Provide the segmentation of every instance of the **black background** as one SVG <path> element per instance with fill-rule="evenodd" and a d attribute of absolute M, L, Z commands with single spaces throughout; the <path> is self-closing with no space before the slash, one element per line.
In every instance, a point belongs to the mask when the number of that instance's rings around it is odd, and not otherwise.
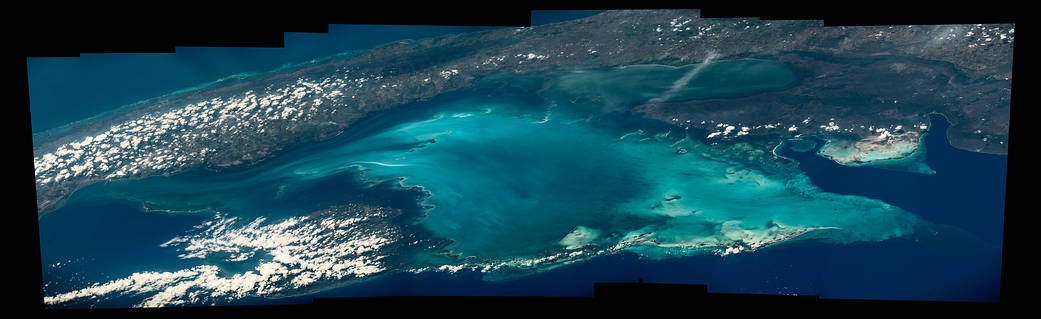
<path fill-rule="evenodd" d="M 532 6 L 483 3 L 449 6 L 415 6 L 404 3 L 381 3 L 382 7 L 359 6 L 357 2 L 324 3 L 284 2 L 257 2 L 217 8 L 213 3 L 157 3 L 99 6 L 92 4 L 63 5 L 49 2 L 38 2 L 19 8 L 7 6 L 3 32 L 5 53 L 9 54 L 7 75 L 14 79 L 5 86 L 14 88 L 8 103 L 3 103 L 4 138 L 5 181 L 9 186 L 2 197 L 15 204 L 2 211 L 9 215 L 5 224 L 6 247 L 15 252 L 5 256 L 2 303 L 12 314 L 17 307 L 42 312 L 43 298 L 37 221 L 30 212 L 35 210 L 35 178 L 31 158 L 31 133 L 25 57 L 76 56 L 81 53 L 132 52 L 174 52 L 175 46 L 283 47 L 283 32 L 327 32 L 327 24 L 353 24 L 530 26 L 530 10 L 567 9 L 636 9 L 701 8 L 703 18 L 746 17 L 824 20 L 825 25 L 871 25 L 1017 23 L 1017 73 L 1013 77 L 1013 101 L 1031 101 L 1023 96 L 1033 90 L 1023 85 L 1033 77 L 1023 66 L 1032 56 L 1024 52 L 1033 39 L 1030 10 L 995 2 L 979 2 L 971 5 L 948 2 L 935 6 L 909 8 L 895 3 L 836 2 L 827 6 L 807 5 L 790 6 L 750 4 L 704 5 L 692 2 L 679 6 L 646 7 L 623 3 L 612 6 Z M 973 305 L 941 303 L 837 303 L 838 306 L 877 311 L 889 307 L 920 306 L 930 310 L 946 309 L 960 312 L 969 309 L 988 311 L 1012 305 L 1030 305 L 1037 293 L 1032 275 L 1024 271 L 1023 256 L 1035 253 L 1024 233 L 1035 209 L 1016 209 L 1032 202 L 1019 196 L 1033 190 L 1026 186 L 1035 165 L 1026 166 L 1025 150 L 1033 144 L 1030 130 L 1015 127 L 1015 150 L 1010 153 L 1007 194 L 1003 251 L 1002 300 L 1001 304 Z M 541 308 L 517 301 L 490 305 L 485 302 L 460 300 L 453 302 L 467 306 L 421 305 L 413 301 L 386 300 L 372 303 L 366 309 L 346 309 L 334 311 L 344 315 L 361 310 L 439 312 L 451 309 L 446 316 L 468 308 L 470 313 L 494 316 L 509 314 L 503 309 L 482 312 L 480 307 L 515 308 L 520 311 L 543 312 Z M 278 306 L 274 307 L 221 307 L 210 309 L 107 310 L 101 314 L 131 314 L 216 312 L 227 315 L 244 311 L 288 315 L 315 308 L 306 306 Z M 1031 118 L 1032 107 L 1021 104 L 1014 112 L 1017 122 Z M 640 304 L 612 302 L 613 308 L 652 307 L 658 309 L 659 304 Z M 85 311 L 45 311 L 44 315 L 79 316 Z M 556 303 L 545 307 L 583 309 L 585 304 Z M 743 303 L 740 311 L 771 309 Z M 684 308 L 685 316 L 694 316 L 696 308 Z"/>

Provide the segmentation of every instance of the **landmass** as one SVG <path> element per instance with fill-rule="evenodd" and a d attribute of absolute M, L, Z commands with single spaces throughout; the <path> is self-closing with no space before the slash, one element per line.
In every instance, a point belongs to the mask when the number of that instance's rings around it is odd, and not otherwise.
<path fill-rule="evenodd" d="M 840 164 L 848 166 L 869 166 L 900 171 L 914 172 L 926 174 L 935 174 L 936 172 L 925 163 L 926 144 L 924 140 L 927 135 L 926 124 L 917 128 L 923 132 L 907 131 L 898 125 L 896 134 L 888 132 L 883 128 L 878 129 L 879 135 L 872 135 L 859 140 L 836 138 L 827 140 L 818 151 L 819 155 L 833 160 Z"/>
<path fill-rule="evenodd" d="M 840 134 L 862 140 L 878 134 L 879 127 L 890 131 L 927 125 L 929 113 L 942 113 L 951 121 L 947 136 L 954 147 L 971 151 L 1007 154 L 1014 26 L 1009 24 L 825 27 L 821 21 L 769 21 L 752 18 L 704 19 L 697 10 L 609 11 L 587 18 L 527 28 L 510 28 L 398 42 L 348 57 L 305 64 L 295 69 L 228 79 L 206 87 L 143 101 L 131 107 L 33 136 L 38 215 L 53 211 L 74 192 L 91 184 L 174 174 L 196 168 L 219 171 L 253 165 L 303 144 L 330 139 L 365 116 L 470 86 L 478 79 L 497 74 L 593 69 L 641 64 L 684 65 L 707 60 L 763 59 L 784 62 L 799 79 L 791 88 L 751 95 L 677 101 L 658 98 L 633 108 L 634 112 L 695 132 L 706 132 L 705 140 L 722 142 L 751 137 L 789 137 L 804 133 L 826 137 Z M 759 143 L 763 151 L 771 151 L 770 143 Z"/>

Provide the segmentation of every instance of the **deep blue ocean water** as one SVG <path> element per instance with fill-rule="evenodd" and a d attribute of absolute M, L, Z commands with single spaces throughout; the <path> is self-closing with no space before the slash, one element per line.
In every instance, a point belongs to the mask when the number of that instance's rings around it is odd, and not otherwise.
<path fill-rule="evenodd" d="M 605 11 L 603 10 L 533 10 L 531 13 L 531 25 L 535 26 L 565 21 L 579 19 L 595 15 Z"/>
<path fill-rule="evenodd" d="M 811 154 L 790 152 L 785 155 L 800 161 L 800 167 L 816 185 L 829 192 L 867 196 L 879 199 L 911 211 L 936 223 L 953 225 L 966 230 L 995 245 L 1000 245 L 1003 232 L 1003 218 L 1007 168 L 1007 156 L 979 153 L 956 149 L 947 142 L 946 131 L 949 124 L 941 115 L 930 115 L 931 127 L 925 143 L 927 147 L 926 163 L 936 171 L 934 175 L 906 173 L 869 167 L 848 167 L 835 164 L 825 158 Z"/>
<path fill-rule="evenodd" d="M 996 301 L 1000 299 L 1001 243 L 1007 156 L 982 154 L 954 149 L 945 139 L 947 123 L 942 117 L 932 116 L 932 133 L 928 139 L 928 162 L 938 173 L 933 175 L 893 171 L 868 167 L 847 167 L 815 155 L 784 154 L 800 159 L 800 167 L 815 183 L 827 191 L 883 199 L 888 203 L 906 208 L 928 220 L 957 227 L 939 226 L 937 234 L 915 234 L 906 238 L 838 245 L 821 244 L 810 241 L 785 243 L 752 253 L 723 256 L 699 256 L 660 260 L 648 260 L 631 253 L 607 256 L 505 282 L 486 282 L 476 272 L 406 274 L 397 274 L 320 293 L 314 297 L 405 295 L 519 295 L 592 296 L 592 282 L 633 282 L 642 277 L 646 282 L 707 284 L 710 292 L 818 295 L 825 298 L 968 301 Z M 293 302 L 310 300 L 303 296 Z"/>
<path fill-rule="evenodd" d="M 367 49 L 404 39 L 419 39 L 458 33 L 495 29 L 499 27 L 467 26 L 343 25 L 329 25 L 328 33 L 285 33 L 284 48 L 177 47 L 175 53 L 84 54 L 79 57 L 27 58 L 32 130 L 37 133 L 142 100 L 205 84 L 236 74 L 268 71 L 284 65 L 301 63 L 341 53 Z M 531 15 L 531 24 L 535 26 L 588 17 L 603 10 L 534 10 Z"/>
<path fill-rule="evenodd" d="M 142 212 L 139 205 L 128 201 L 112 200 L 102 200 L 76 205 L 64 211 L 62 218 L 41 218 L 40 223 L 40 247 L 44 270 L 44 282 L 48 289 L 66 290 L 79 288 L 91 282 L 107 281 L 125 277 L 142 269 L 154 268 L 166 271 L 174 271 L 196 265 L 193 261 L 187 261 L 177 258 L 178 252 L 170 250 L 156 250 L 157 246 L 205 220 L 205 216 L 175 215 Z M 124 227 L 127 225 L 162 225 L 165 227 Z"/>
<path fill-rule="evenodd" d="M 454 26 L 338 25 L 330 25 L 327 33 L 285 33 L 284 48 L 198 47 L 177 47 L 175 53 L 84 54 L 78 57 L 27 58 L 32 133 L 37 133 L 143 100 L 210 83 L 235 74 L 265 72 L 289 64 L 297 64 L 346 52 L 367 49 L 404 39 L 418 39 L 467 32 L 495 29 L 497 27 Z"/>
<path fill-rule="evenodd" d="M 539 273 L 501 281 L 486 281 L 481 274 L 465 270 L 458 273 L 391 274 L 306 296 L 274 300 L 243 298 L 232 303 L 300 303 L 316 296 L 445 295 L 519 295 L 590 296 L 593 282 L 630 281 L 643 277 L 646 282 L 706 283 L 713 292 L 804 294 L 835 298 L 989 301 L 999 300 L 1000 246 L 1003 201 L 987 195 L 1003 193 L 1005 156 L 985 155 L 955 150 L 943 138 L 947 124 L 941 117 L 934 117 L 926 157 L 938 174 L 928 175 L 866 167 L 846 167 L 815 155 L 781 152 L 786 156 L 800 160 L 799 168 L 824 190 L 878 198 L 907 209 L 938 225 L 926 232 L 880 242 L 861 242 L 839 245 L 808 240 L 783 243 L 754 252 L 723 256 L 709 255 L 659 260 L 643 258 L 632 253 L 605 256 Z M 142 212 L 134 202 L 115 200 L 73 200 L 69 205 L 40 219 L 42 261 L 45 268 L 45 281 L 54 292 L 75 289 L 87 283 L 118 279 L 138 271 L 174 271 L 204 263 L 200 260 L 178 260 L 175 250 L 155 247 L 205 219 L 209 214 L 167 214 Z M 353 177 L 356 173 L 346 171 L 305 186 L 286 196 L 284 206 L 254 207 L 258 210 L 300 210 L 287 215 L 299 214 L 341 200 L 368 203 L 418 211 L 417 194 L 388 188 L 364 188 Z M 289 157 L 273 160 L 254 169 L 211 177 L 188 175 L 131 182 L 126 188 L 169 195 L 177 190 L 240 183 L 238 175 L 276 170 L 296 161 Z M 352 140 L 373 137 L 403 121 L 392 112 L 366 121 L 336 140 Z M 85 188 L 82 194 L 96 194 L 92 189 L 119 189 L 123 186 Z M 239 187 L 247 192 L 265 192 L 257 188 Z M 422 118 L 423 112 L 402 111 Z M 304 146 L 318 150 L 327 146 Z M 229 207 L 252 207 L 235 204 Z"/>
<path fill-rule="evenodd" d="M 431 272 L 417 274 L 397 273 L 305 296 L 271 300 L 244 298 L 234 303 L 307 303 L 315 296 L 448 295 L 516 295 L 591 296 L 593 282 L 634 281 L 707 284 L 712 292 L 804 294 L 833 298 L 998 301 L 1005 182 L 1007 157 L 956 150 L 945 141 L 946 120 L 934 116 L 927 142 L 927 163 L 938 173 L 929 175 L 863 167 L 847 167 L 808 153 L 787 152 L 783 155 L 799 160 L 799 169 L 824 191 L 879 199 L 907 210 L 936 225 L 928 231 L 879 242 L 860 242 L 839 245 L 808 240 L 794 241 L 751 252 L 725 256 L 708 255 L 658 260 L 647 259 L 630 252 L 607 256 L 505 281 L 485 281 L 480 273 L 465 270 L 455 274 Z M 78 70 L 62 81 L 43 75 L 62 71 L 61 64 L 30 63 L 30 77 L 50 78 L 51 84 L 36 85 L 37 95 L 53 98 L 32 98 L 34 132 L 40 131 L 36 121 L 53 127 L 128 103 L 205 82 L 234 73 L 264 71 L 292 61 L 301 61 L 400 39 L 453 33 L 447 29 L 429 30 L 430 35 L 419 35 L 410 27 L 349 26 L 383 31 L 366 33 L 369 42 L 321 41 L 333 38 L 334 26 L 330 26 L 330 35 L 305 35 L 293 47 L 315 47 L 294 51 L 298 58 L 257 52 L 287 49 L 206 49 L 179 50 L 176 58 L 126 54 L 127 65 L 117 56 L 88 57 L 64 66 Z M 179 260 L 177 251 L 155 247 L 208 218 L 209 214 L 144 213 L 135 201 L 111 200 L 71 201 L 69 205 L 40 219 L 41 250 L 45 284 L 49 291 L 67 291 L 91 283 L 118 279 L 138 271 L 174 271 L 204 263 L 199 260 Z M 401 208 L 414 213 L 420 210 L 415 193 L 362 187 L 350 171 L 306 185 L 288 193 L 286 207 L 260 207 L 268 202 L 256 202 L 258 209 L 276 210 L 306 203 L 296 214 L 332 203 L 321 201 L 332 198 Z M 376 116 L 361 123 L 336 140 L 358 140 L 374 136 L 398 124 L 428 117 L 430 112 L 414 112 L 408 118 Z M 238 185 L 234 173 L 200 181 L 189 175 L 135 184 L 160 194 L 187 185 Z M 292 159 L 276 159 L 255 170 L 260 171 L 292 164 Z M 107 73 L 111 81 L 90 81 L 101 70 L 125 70 Z M 169 78 L 171 82 L 153 82 L 134 77 L 135 68 L 150 79 Z M 311 145 L 295 151 L 306 153 L 329 145 Z M 50 96 L 46 88 L 70 94 Z M 77 105 L 71 113 L 51 112 Z M 126 306 L 116 300 L 101 305 Z M 91 103 L 72 103 L 76 96 Z M 166 58 L 163 67 L 151 64 Z M 187 71 L 176 63 L 193 65 Z M 278 189 L 262 190 L 273 194 Z"/>

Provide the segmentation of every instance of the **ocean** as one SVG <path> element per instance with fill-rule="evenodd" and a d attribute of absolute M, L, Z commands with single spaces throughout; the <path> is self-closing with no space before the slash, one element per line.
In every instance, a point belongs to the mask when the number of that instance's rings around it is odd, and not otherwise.
<path fill-rule="evenodd" d="M 328 33 L 285 33 L 284 48 L 198 47 L 177 47 L 175 53 L 84 54 L 78 57 L 27 58 L 32 130 L 34 134 L 87 118 L 125 105 L 190 88 L 204 86 L 230 76 L 264 72 L 283 66 L 298 64 L 339 54 L 349 54 L 406 39 L 419 39 L 453 34 L 496 29 L 500 27 L 479 26 L 347 25 L 329 25 Z M 534 10 L 531 15 L 534 26 L 582 18 L 602 12 L 602 10 Z"/>
<path fill-rule="evenodd" d="M 946 141 L 946 119 L 933 114 L 926 143 L 926 162 L 936 173 L 930 175 L 877 168 L 843 166 L 809 152 L 781 149 L 780 154 L 798 161 L 796 166 L 768 167 L 769 155 L 746 156 L 744 143 L 717 145 L 668 124 L 642 119 L 627 110 L 667 91 L 674 100 L 733 96 L 782 89 L 794 81 L 784 66 L 768 61 L 748 59 L 674 68 L 652 66 L 500 77 L 426 101 L 371 115 L 332 140 L 300 147 L 258 166 L 212 174 L 201 171 L 86 187 L 71 197 L 67 205 L 39 219 L 45 295 L 52 296 L 99 284 L 110 289 L 89 299 L 55 307 L 128 307 L 149 299 L 155 289 L 119 280 L 144 272 L 152 277 L 217 264 L 221 273 L 215 277 L 188 277 L 185 304 L 307 303 L 314 297 L 409 295 L 498 295 L 591 296 L 593 282 L 633 281 L 707 284 L 710 292 L 817 295 L 826 298 L 973 301 L 998 301 L 1007 157 L 956 150 Z M 82 58 L 64 66 L 78 71 L 59 81 L 52 72 L 62 72 L 61 64 L 30 63 L 30 94 L 65 89 L 68 95 L 32 99 L 34 130 L 59 126 L 111 108 L 239 72 L 259 72 L 292 62 L 367 46 L 324 43 L 341 27 L 330 26 L 330 34 L 291 58 L 276 54 L 241 60 L 250 49 L 198 49 L 198 55 L 127 56 L 128 64 L 117 63 L 119 55 Z M 393 222 L 405 240 L 390 236 L 378 238 L 390 243 L 363 256 L 388 260 L 372 278 L 326 280 L 304 295 L 273 299 L 253 294 L 221 295 L 207 285 L 212 281 L 237 283 L 240 274 L 263 271 L 261 265 L 279 262 L 276 248 L 232 259 L 221 253 L 250 248 L 235 240 L 268 241 L 293 218 L 343 203 L 369 204 L 401 210 Z M 720 254 L 719 246 L 782 238 L 789 229 L 836 226 L 751 251 Z M 421 32 L 405 27 L 346 26 L 347 32 L 376 27 L 366 45 L 390 42 L 394 36 L 420 37 Z M 606 253 L 604 248 L 643 238 L 688 248 L 643 248 Z M 645 91 L 620 89 L 633 76 L 644 78 Z M 91 73 L 122 68 L 127 72 L 108 71 L 109 81 L 87 81 Z M 206 258 L 182 258 L 189 247 L 204 247 Z M 573 100 L 590 92 L 602 92 L 603 100 Z M 134 62 L 144 76 L 165 81 L 133 80 Z M 82 95 L 73 114 L 57 112 Z M 461 29 L 429 27 L 430 36 Z M 323 225 L 341 220 L 309 215 Z M 536 96 L 545 78 L 555 83 Z M 690 82 L 677 91 L 675 83 L 685 76 Z M 459 268 L 453 271 L 432 271 L 440 265 Z M 546 258 L 578 251 L 577 257 Z M 228 67 L 221 59 L 241 61 Z M 748 75 L 763 81 L 743 81 Z"/>
<path fill-rule="evenodd" d="M 84 54 L 79 57 L 39 57 L 27 58 L 31 121 L 34 134 L 87 118 L 129 104 L 189 88 L 204 86 L 230 76 L 265 72 L 284 66 L 298 64 L 339 54 L 347 54 L 406 39 L 419 39 L 468 32 L 496 29 L 498 27 L 463 26 L 335 25 L 330 25 L 327 33 L 285 33 L 284 48 L 198 47 L 177 47 L 175 53 L 122 53 Z"/>

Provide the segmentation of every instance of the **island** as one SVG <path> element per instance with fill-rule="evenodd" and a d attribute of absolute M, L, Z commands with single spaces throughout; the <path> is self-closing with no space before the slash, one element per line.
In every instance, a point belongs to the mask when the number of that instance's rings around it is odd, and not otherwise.
<path fill-rule="evenodd" d="M 533 27 L 500 29 L 389 44 L 350 57 L 327 59 L 299 66 L 294 70 L 230 78 L 206 87 L 143 101 L 127 108 L 37 134 L 34 138 L 38 215 L 52 211 L 77 190 L 95 183 L 175 174 L 193 168 L 219 170 L 254 165 L 301 144 L 330 139 L 366 115 L 464 88 L 489 75 L 599 69 L 640 64 L 679 66 L 712 58 L 719 62 L 750 58 L 782 62 L 790 68 L 798 82 L 772 92 L 701 99 L 655 101 L 634 107 L 633 111 L 687 130 L 705 130 L 705 139 L 718 141 L 755 136 L 788 137 L 804 133 L 828 137 L 840 133 L 862 140 L 902 127 L 910 131 L 928 124 L 924 113 L 943 113 L 952 123 L 947 135 L 952 145 L 969 151 L 1007 154 L 1011 67 L 1014 25 L 955 25 L 827 27 L 820 21 L 759 20 L 754 18 L 700 19 L 698 10 L 608 11 L 592 17 Z M 895 143 L 885 147 L 907 149 L 906 145 Z"/>

